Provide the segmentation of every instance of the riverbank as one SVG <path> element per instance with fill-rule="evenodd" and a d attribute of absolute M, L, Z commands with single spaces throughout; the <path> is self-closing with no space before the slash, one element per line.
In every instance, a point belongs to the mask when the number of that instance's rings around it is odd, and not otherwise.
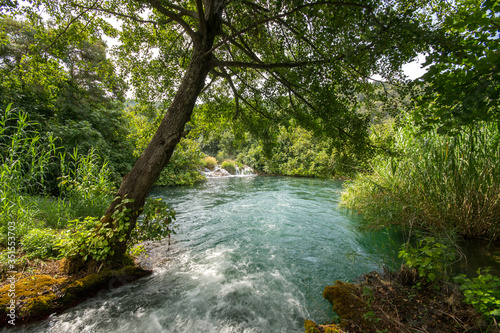
<path fill-rule="evenodd" d="M 66 259 L 56 261 L 39 261 L 34 265 L 29 266 L 24 271 L 9 274 L 0 284 L 0 327 L 18 326 L 35 321 L 44 319 L 53 314 L 62 312 L 97 294 L 100 290 L 107 290 L 120 287 L 152 273 L 152 271 L 135 266 L 126 266 L 119 269 L 109 270 L 105 269 L 96 273 L 79 272 L 72 274 L 67 273 Z"/>
<path fill-rule="evenodd" d="M 305 333 L 347 332 L 351 333 L 408 332 L 448 333 L 479 332 L 498 332 L 498 327 L 493 323 L 488 323 L 471 305 L 465 304 L 464 297 L 458 285 L 447 282 L 440 282 L 435 284 L 419 285 L 418 273 L 414 270 L 405 268 L 396 273 L 388 273 L 372 272 L 363 276 L 362 280 L 357 283 L 346 283 L 338 280 L 333 286 L 328 286 L 324 289 L 323 297 L 331 303 L 333 311 L 339 316 L 338 320 L 335 324 L 325 325 L 319 325 L 309 320 L 305 320 Z"/>

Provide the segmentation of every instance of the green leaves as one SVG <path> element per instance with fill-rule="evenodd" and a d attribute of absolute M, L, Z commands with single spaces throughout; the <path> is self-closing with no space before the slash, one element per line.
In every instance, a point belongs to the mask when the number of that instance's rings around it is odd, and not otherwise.
<path fill-rule="evenodd" d="M 424 91 L 418 98 L 418 108 L 415 117 L 421 125 L 440 124 L 439 133 L 454 133 L 462 127 L 480 121 L 500 121 L 499 102 L 500 98 L 500 44 L 498 32 L 498 27 L 500 23 L 500 7 L 496 1 L 461 0 L 456 2 L 453 6 L 448 8 L 441 20 L 441 27 L 436 31 L 432 50 L 427 58 L 426 64 L 430 66 L 429 70 L 420 80 L 418 84 Z"/>
<path fill-rule="evenodd" d="M 481 271 L 480 268 L 477 272 L 478 276 L 471 279 L 464 276 L 466 275 L 460 275 L 454 278 L 454 281 L 458 283 L 465 297 L 465 302 L 473 306 L 477 311 L 483 315 L 489 320 L 496 320 L 500 319 L 500 277 L 491 275 L 488 269 Z"/>
<path fill-rule="evenodd" d="M 437 282 L 439 280 L 448 279 L 448 270 L 455 256 L 454 251 L 449 249 L 449 247 L 435 238 L 430 236 L 419 239 L 417 242 L 417 246 L 415 247 L 408 243 L 404 244 L 399 252 L 398 257 L 404 259 L 406 265 L 411 268 L 415 268 L 421 278 L 425 279 L 427 283 Z"/>

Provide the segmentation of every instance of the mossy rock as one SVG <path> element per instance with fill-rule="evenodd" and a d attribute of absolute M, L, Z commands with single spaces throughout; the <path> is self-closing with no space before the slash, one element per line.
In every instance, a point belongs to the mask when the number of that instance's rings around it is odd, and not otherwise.
<path fill-rule="evenodd" d="M 306 319 L 304 323 L 305 333 L 344 333 L 344 332 L 341 328 L 334 324 L 324 325 L 318 325 L 314 322 L 310 320 Z"/>
<path fill-rule="evenodd" d="M 113 289 L 134 281 L 140 278 L 151 274 L 151 272 L 135 266 L 129 266 L 116 270 L 107 270 L 100 273 L 91 274 L 77 280 L 67 279 L 56 279 L 47 275 L 37 275 L 19 280 L 15 284 L 16 324 L 19 324 L 38 319 L 42 319 L 55 312 L 60 312 L 94 295 L 101 290 L 108 289 Z M 10 318 L 8 317 L 9 311 L 7 307 L 11 301 L 9 294 L 11 287 L 11 283 L 0 289 L 0 308 L 0 327 L 5 326 Z"/>
<path fill-rule="evenodd" d="M 362 299 L 360 287 L 350 283 L 345 283 L 340 281 L 336 281 L 335 286 L 326 286 L 323 293 L 323 297 L 333 305 L 333 311 L 337 313 L 341 319 L 341 327 L 345 329 L 348 323 L 358 326 L 367 327 L 372 326 L 363 319 L 363 315 L 368 311 L 366 302 Z"/>
<path fill-rule="evenodd" d="M 319 329 L 317 324 L 310 320 L 306 319 L 304 323 L 305 331 L 305 333 L 320 333 Z"/>

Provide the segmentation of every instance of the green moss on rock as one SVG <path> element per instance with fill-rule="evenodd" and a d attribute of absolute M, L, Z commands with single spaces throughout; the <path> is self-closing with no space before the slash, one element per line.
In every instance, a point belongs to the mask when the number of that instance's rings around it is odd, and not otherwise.
<path fill-rule="evenodd" d="M 135 266 L 128 266 L 115 270 L 107 270 L 100 273 L 91 274 L 77 280 L 67 279 L 56 279 L 47 275 L 37 275 L 19 280 L 14 283 L 14 290 L 9 283 L 0 289 L 0 327 L 6 325 L 9 319 L 7 306 L 10 304 L 12 298 L 9 294 L 12 290 L 15 292 L 16 316 L 16 323 L 18 324 L 45 317 L 53 313 L 62 311 L 81 301 L 94 295 L 99 291 L 105 289 L 113 289 L 129 283 L 140 278 L 151 274 L 151 272 Z"/>
<path fill-rule="evenodd" d="M 333 305 L 333 311 L 337 313 L 341 319 L 341 327 L 345 328 L 348 323 L 353 323 L 359 326 L 366 326 L 367 324 L 363 318 L 363 316 L 367 311 L 367 304 L 361 297 L 361 291 L 359 286 L 349 283 L 344 283 L 337 280 L 334 286 L 327 286 L 324 290 L 323 297 Z"/>
<path fill-rule="evenodd" d="M 319 329 L 318 328 L 317 324 L 310 320 L 306 319 L 304 323 L 305 331 L 305 333 L 320 333 Z"/>

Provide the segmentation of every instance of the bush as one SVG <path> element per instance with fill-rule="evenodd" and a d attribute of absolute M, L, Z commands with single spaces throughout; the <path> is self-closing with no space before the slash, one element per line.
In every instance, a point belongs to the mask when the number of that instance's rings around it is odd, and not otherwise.
<path fill-rule="evenodd" d="M 461 285 L 460 287 L 465 297 L 465 302 L 475 307 L 477 311 L 488 319 L 498 321 L 500 318 L 500 277 L 489 274 L 487 269 L 483 274 L 480 269 L 477 271 L 478 277 L 471 279 L 465 277 L 465 275 L 458 275 L 454 280 Z"/>
<path fill-rule="evenodd" d="M 452 263 L 456 253 L 448 248 L 450 248 L 445 241 L 428 236 L 420 239 L 417 242 L 417 246 L 415 247 L 408 243 L 403 244 L 399 253 L 399 257 L 402 257 L 408 267 L 416 269 L 420 278 L 425 279 L 428 284 L 437 281 L 446 280 Z"/>
<path fill-rule="evenodd" d="M 207 168 L 208 169 L 213 170 L 215 167 L 217 163 L 217 162 L 216 158 L 209 156 L 207 156 L 202 159 L 202 163 L 203 167 Z"/>
<path fill-rule="evenodd" d="M 108 261 L 114 254 L 114 250 L 111 245 L 116 240 L 123 239 L 127 237 L 125 233 L 129 223 L 126 214 L 129 210 L 124 205 L 132 200 L 124 199 L 118 206 L 112 217 L 119 224 L 113 229 L 103 228 L 102 221 L 92 217 L 87 217 L 83 221 L 75 220 L 69 222 L 70 229 L 65 231 L 57 246 L 60 250 L 62 257 L 71 258 L 77 258 L 85 260 L 90 259 L 98 261 Z M 159 240 L 166 237 L 170 238 L 170 234 L 175 234 L 174 229 L 173 220 L 175 220 L 175 212 L 169 206 L 159 199 L 154 199 L 148 198 L 144 206 L 144 214 L 142 220 L 139 220 L 127 241 L 127 250 L 130 250 L 132 246 L 140 242 L 148 240 Z"/>
<path fill-rule="evenodd" d="M 177 146 L 169 162 L 160 175 L 160 176 L 156 183 L 158 185 L 168 186 L 187 185 L 192 185 L 198 182 L 205 180 L 205 178 L 201 173 L 197 171 L 202 164 L 202 159 L 203 155 L 197 142 L 189 138 L 183 138 Z"/>
<path fill-rule="evenodd" d="M 231 160 L 226 160 L 221 164 L 221 168 L 227 170 L 230 174 L 235 175 L 236 173 L 236 162 Z"/>

